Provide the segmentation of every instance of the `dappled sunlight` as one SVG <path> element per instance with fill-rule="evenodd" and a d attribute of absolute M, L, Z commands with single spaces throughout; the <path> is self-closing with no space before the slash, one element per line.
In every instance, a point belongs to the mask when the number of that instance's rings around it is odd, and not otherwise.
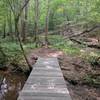
<path fill-rule="evenodd" d="M 60 93 L 64 93 L 69 94 L 69 92 L 66 88 L 62 88 L 58 86 L 55 86 L 57 85 L 53 82 L 48 82 L 48 84 L 46 85 L 41 85 L 41 83 L 39 83 L 31 85 L 31 88 L 34 92 L 34 90 L 37 91 L 41 91 L 42 89 L 49 90 L 53 90 L 55 92 Z M 44 87 L 45 87 L 45 88 L 44 89 Z"/>
<path fill-rule="evenodd" d="M 63 55 L 63 51 L 60 51 L 55 49 L 49 48 L 43 48 L 45 47 L 37 49 L 36 49 L 31 52 L 33 53 L 30 53 L 31 57 L 30 55 L 30 59 L 33 57 L 35 56 L 34 55 L 37 57 L 55 57 L 53 58 L 58 57 Z M 32 55 L 33 55 L 33 56 L 32 56 Z"/>
<path fill-rule="evenodd" d="M 63 52 L 59 51 L 58 52 L 52 53 L 47 54 L 47 56 L 52 57 L 57 57 L 63 55 Z"/>
<path fill-rule="evenodd" d="M 49 62 L 45 61 L 46 62 L 42 62 L 45 64 L 49 64 Z"/>
<path fill-rule="evenodd" d="M 62 93 L 67 94 L 66 91 L 67 90 L 62 88 L 58 88 L 54 90 L 58 91 L 56 92 L 58 93 Z"/>
<path fill-rule="evenodd" d="M 41 84 L 39 83 L 37 84 L 31 85 L 31 89 L 35 89 Z"/>
<path fill-rule="evenodd" d="M 94 52 L 90 52 L 90 56 L 97 56 L 99 55 Z"/>
<path fill-rule="evenodd" d="M 80 51 L 81 53 L 85 53 L 85 50 L 81 49 Z"/>
<path fill-rule="evenodd" d="M 53 67 L 48 65 L 45 67 L 48 69 L 53 69 Z"/>

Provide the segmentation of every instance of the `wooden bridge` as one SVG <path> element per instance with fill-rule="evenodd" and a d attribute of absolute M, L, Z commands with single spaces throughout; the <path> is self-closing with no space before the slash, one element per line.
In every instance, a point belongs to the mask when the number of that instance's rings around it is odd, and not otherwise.
<path fill-rule="evenodd" d="M 58 62 L 57 58 L 39 58 L 37 62 L 33 67 L 33 69 L 27 81 L 19 95 L 18 99 L 16 100 L 72 100 L 70 96 L 69 92 L 66 86 L 65 79 L 64 81 L 63 75 Z"/>

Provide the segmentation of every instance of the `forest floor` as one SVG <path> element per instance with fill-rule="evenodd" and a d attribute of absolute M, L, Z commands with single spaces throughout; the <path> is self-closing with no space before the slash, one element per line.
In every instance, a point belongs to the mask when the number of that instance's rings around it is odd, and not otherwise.
<path fill-rule="evenodd" d="M 27 43 L 23 43 L 23 45 L 25 52 L 27 55 L 29 61 L 33 66 L 34 62 L 35 64 L 34 57 L 40 56 L 38 57 L 58 57 L 59 63 L 61 67 L 64 77 L 72 98 L 74 100 L 100 100 L 100 66 L 96 65 L 93 65 L 95 58 L 100 57 L 100 50 L 87 47 L 86 45 L 80 45 L 76 43 L 75 43 L 68 39 L 66 41 L 62 36 L 56 35 L 50 35 L 48 38 L 50 43 L 49 48 L 46 48 L 42 47 L 36 48 L 32 38 L 30 37 L 27 41 Z M 20 71 L 22 72 L 27 70 L 28 68 L 26 63 L 24 59 L 18 43 L 14 42 L 12 42 L 9 38 L 5 40 L 1 40 L 3 41 L 1 44 L 2 49 L 6 55 L 7 56 L 7 60 L 3 59 L 2 54 L 0 57 L 0 61 L 8 66 L 11 70 L 11 73 L 13 69 L 14 74 L 17 70 L 15 69 L 19 67 L 24 71 Z M 43 37 L 41 37 L 41 42 L 43 39 Z"/>
<path fill-rule="evenodd" d="M 33 59 L 34 55 L 40 57 L 58 57 L 59 61 L 64 77 L 66 81 L 66 83 L 70 92 L 70 94 L 73 100 L 100 100 L 100 82 L 99 84 L 100 80 L 98 78 L 98 80 L 95 78 L 99 77 L 100 79 L 100 69 L 99 68 L 93 69 L 91 65 L 86 61 L 79 57 L 73 56 L 69 56 L 71 55 L 66 54 L 62 51 L 57 50 L 53 48 L 46 48 L 42 47 L 44 48 L 35 49 L 30 51 L 31 52 L 28 56 L 29 59 L 31 64 L 34 63 L 32 59 Z M 99 76 L 94 76 L 94 78 L 90 77 L 94 75 L 99 75 Z"/>

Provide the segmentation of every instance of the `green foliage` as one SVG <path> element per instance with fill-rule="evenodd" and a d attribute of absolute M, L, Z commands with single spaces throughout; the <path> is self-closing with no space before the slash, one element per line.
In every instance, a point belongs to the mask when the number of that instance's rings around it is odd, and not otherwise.
<path fill-rule="evenodd" d="M 93 51 L 87 52 L 83 52 L 85 53 L 81 54 L 81 57 L 86 60 L 92 65 L 93 65 L 94 69 L 95 67 L 96 60 L 99 56 L 100 58 L 100 52 L 95 50 L 93 53 Z"/>
<path fill-rule="evenodd" d="M 89 85 L 92 86 L 99 87 L 100 85 L 100 75 L 86 75 L 84 78 L 84 83 Z"/>
<path fill-rule="evenodd" d="M 23 58 L 24 59 L 22 52 L 18 43 L 9 41 L 8 42 L 6 38 L 5 40 L 2 40 L 1 46 L 3 49 L 3 50 L 7 57 L 7 62 L 10 63 L 14 62 L 15 63 L 19 64 L 20 62 L 20 60 L 21 62 Z M 35 44 L 30 42 L 27 42 L 29 43 L 23 44 L 24 49 L 26 52 L 26 53 L 30 50 L 34 48 L 35 48 Z M 1 60 L 0 59 L 0 61 L 1 61 Z M 6 63 L 6 62 L 5 61 L 5 63 Z"/>
<path fill-rule="evenodd" d="M 69 40 L 64 40 L 63 37 L 59 36 L 60 35 L 56 36 L 58 35 L 52 35 L 54 36 L 49 36 L 49 40 L 51 44 L 51 47 L 61 50 L 68 54 L 73 55 L 79 55 L 80 53 L 80 48 L 77 47 L 73 44 L 74 43 Z"/>
<path fill-rule="evenodd" d="M 68 21 L 67 17 L 68 19 L 69 17 L 69 21 L 75 22 L 77 23 L 81 21 L 81 22 L 85 22 L 87 23 L 91 22 L 96 23 L 100 23 L 100 0 L 50 0 L 49 7 L 50 5 L 50 9 L 49 24 L 49 29 L 51 30 L 56 28 L 56 26 L 61 24 L 66 21 Z M 5 21 L 6 20 L 8 20 L 7 16 L 9 15 L 9 12 L 11 9 L 7 1 L 9 0 L 0 0 L 0 31 L 4 30 L 2 28 Z M 45 19 L 47 8 L 47 0 L 40 0 L 39 3 L 39 27 L 40 29 L 44 29 L 45 25 Z M 27 22 L 29 26 L 30 24 L 29 28 L 32 28 L 29 30 L 33 30 L 34 24 L 34 19 L 35 21 L 34 17 L 35 13 L 34 12 L 34 0 L 30 0 L 29 4 L 28 5 L 28 18 L 26 22 Z M 16 12 L 19 11 L 20 8 L 23 2 L 20 0 L 10 0 L 10 1 L 15 9 Z M 12 15 L 12 22 L 14 25 L 13 13 Z M 8 24 L 8 23 L 7 21 L 6 24 Z M 8 27 L 8 25 L 7 25 L 7 29 Z"/>

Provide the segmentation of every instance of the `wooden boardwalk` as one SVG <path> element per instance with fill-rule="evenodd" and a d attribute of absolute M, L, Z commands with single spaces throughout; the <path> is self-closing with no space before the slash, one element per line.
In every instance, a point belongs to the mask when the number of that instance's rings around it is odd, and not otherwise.
<path fill-rule="evenodd" d="M 57 58 L 39 58 L 37 62 L 33 67 L 33 69 L 28 79 L 21 92 L 20 93 L 19 98 L 16 100 L 72 100 L 69 94 L 69 92 L 66 86 L 65 80 L 64 80 L 62 72 L 58 63 L 58 62 Z"/>

